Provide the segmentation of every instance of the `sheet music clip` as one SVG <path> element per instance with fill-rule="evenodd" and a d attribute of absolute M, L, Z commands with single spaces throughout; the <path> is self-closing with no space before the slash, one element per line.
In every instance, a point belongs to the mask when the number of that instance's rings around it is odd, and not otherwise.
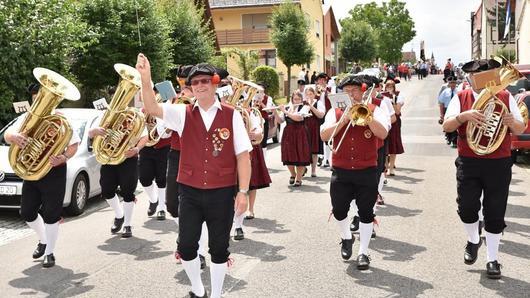
<path fill-rule="evenodd" d="M 226 86 L 218 88 L 217 88 L 216 92 L 220 98 L 233 95 L 233 91 L 232 86 L 228 85 L 226 85 Z"/>
<path fill-rule="evenodd" d="M 333 94 L 328 94 L 328 97 L 333 108 L 338 108 L 342 110 L 346 109 L 352 105 L 349 95 L 346 93 L 337 93 Z"/>
<path fill-rule="evenodd" d="M 28 101 L 23 101 L 21 102 L 13 102 L 13 107 L 16 113 L 19 114 L 24 113 L 30 110 L 30 106 Z"/>
<path fill-rule="evenodd" d="M 105 98 L 101 98 L 92 102 L 95 109 L 98 110 L 102 111 L 107 110 L 109 105 L 108 104 Z"/>

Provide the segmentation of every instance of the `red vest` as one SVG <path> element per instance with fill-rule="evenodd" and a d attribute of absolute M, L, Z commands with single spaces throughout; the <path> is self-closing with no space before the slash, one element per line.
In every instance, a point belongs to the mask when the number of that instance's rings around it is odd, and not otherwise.
<path fill-rule="evenodd" d="M 164 147 L 170 146 L 171 142 L 171 137 L 167 137 L 169 138 L 164 138 L 160 139 L 158 143 L 156 144 L 155 144 L 154 148 L 157 149 L 166 148 Z"/>
<path fill-rule="evenodd" d="M 356 126 L 353 128 L 348 128 L 340 149 L 335 153 L 332 154 L 332 163 L 333 167 L 350 170 L 355 169 L 363 169 L 377 166 L 377 141 L 378 139 L 367 126 Z M 342 128 L 333 139 L 333 144 L 338 145 L 344 132 L 345 128 Z M 343 113 L 341 109 L 335 109 L 335 113 L 337 121 L 340 119 Z M 375 105 L 369 104 L 369 108 L 373 111 L 375 110 Z"/>
<path fill-rule="evenodd" d="M 269 115 L 267 111 L 263 111 L 260 107 L 259 111 L 260 110 L 261 115 L 266 122 L 268 118 L 268 114 Z M 263 105 L 267 106 L 267 103 L 269 96 L 265 94 L 262 100 Z"/>
<path fill-rule="evenodd" d="M 467 122 L 459 126 L 458 131 L 459 139 L 457 143 L 459 156 L 466 157 L 478 158 L 487 159 L 496 159 L 503 158 L 511 156 L 511 140 L 509 130 L 506 134 L 504 139 L 500 146 L 497 150 L 490 154 L 486 155 L 478 155 L 474 153 L 468 145 L 467 140 L 466 134 Z M 461 112 L 466 111 L 471 109 L 474 102 L 473 89 L 466 89 L 457 93 L 460 101 Z M 499 92 L 496 96 L 505 104 L 509 112 L 509 93 L 505 90 Z"/>
<path fill-rule="evenodd" d="M 182 184 L 201 189 L 212 189 L 232 186 L 236 185 L 237 179 L 237 163 L 233 141 L 233 135 L 234 131 L 232 125 L 234 109 L 222 103 L 222 109 L 218 110 L 209 131 L 206 130 L 199 108 L 193 108 L 193 105 L 187 105 L 185 124 L 181 138 L 181 150 L 179 170 L 177 181 Z M 216 157 L 213 153 L 215 148 L 213 142 L 216 142 L 216 147 L 222 149 L 218 151 Z"/>
<path fill-rule="evenodd" d="M 177 132 L 173 130 L 170 139 L 171 149 L 174 150 L 179 151 L 181 150 L 180 139 L 180 138 Z"/>

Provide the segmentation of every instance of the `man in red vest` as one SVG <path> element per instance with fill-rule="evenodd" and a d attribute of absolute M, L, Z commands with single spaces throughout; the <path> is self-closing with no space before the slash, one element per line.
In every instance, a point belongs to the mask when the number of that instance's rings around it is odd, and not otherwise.
<path fill-rule="evenodd" d="M 339 109 L 333 109 L 328 112 L 321 128 L 321 136 L 324 141 L 332 140 L 335 152 L 332 153 L 332 173 L 330 191 L 333 215 L 338 222 L 342 240 L 341 245 L 341 255 L 344 260 L 348 260 L 352 254 L 353 240 L 347 217 L 351 202 L 355 197 L 360 219 L 360 244 L 357 268 L 362 271 L 369 268 L 370 260 L 368 256 L 368 245 L 372 234 L 374 217 L 373 209 L 377 196 L 377 153 L 379 140 L 385 139 L 388 133 L 388 115 L 380 108 L 372 104 L 367 104 L 368 109 L 372 111 L 373 119 L 368 121 L 367 126 L 351 126 L 348 114 L 342 117 L 343 111 Z M 360 78 L 349 76 L 342 80 L 338 87 L 349 95 L 353 105 L 361 103 L 366 86 Z M 339 145 L 341 137 L 345 134 L 342 144 Z"/>
<path fill-rule="evenodd" d="M 142 76 L 142 94 L 147 112 L 162 119 L 166 125 L 180 135 L 181 147 L 181 156 L 177 181 L 180 183 L 181 198 L 180 202 L 179 235 L 178 251 L 181 255 L 183 266 L 192 286 L 190 297 L 206 297 L 206 293 L 200 277 L 200 263 L 197 252 L 202 223 L 207 222 L 209 237 L 209 250 L 212 262 L 210 267 L 211 281 L 211 297 L 220 297 L 224 280 L 228 265 L 230 233 L 235 212 L 239 215 L 246 211 L 251 168 L 249 152 L 253 149 L 241 116 L 229 106 L 220 103 L 216 98 L 216 89 L 221 79 L 213 66 L 206 64 L 197 64 L 190 71 L 187 81 L 191 86 L 196 100 L 194 105 L 161 105 L 156 103 L 153 91 L 149 88 L 151 77 L 149 61 L 143 54 L 139 54 L 136 67 Z M 239 188 L 236 194 L 236 184 Z"/>
<path fill-rule="evenodd" d="M 475 263 L 482 241 L 479 236 L 479 217 L 478 213 L 481 207 L 480 197 L 483 192 L 483 209 L 487 247 L 487 262 L 486 269 L 488 278 L 497 279 L 501 277 L 500 265 L 497 258 L 501 234 L 505 227 L 504 219 L 512 174 L 512 167 L 510 134 L 521 134 L 525 128 L 516 102 L 511 94 L 505 90 L 500 91 L 496 95 L 508 109 L 507 113 L 502 116 L 502 124 L 510 128 L 499 148 L 490 154 L 482 155 L 476 154 L 469 146 L 466 139 L 466 131 L 468 122 L 486 126 L 486 119 L 484 114 L 477 110 L 471 109 L 481 90 L 472 87 L 459 92 L 451 101 L 446 111 L 443 125 L 444 131 L 449 132 L 457 130 L 459 139 L 457 143 L 458 157 L 455 162 L 457 169 L 457 196 L 458 212 L 469 238 L 465 249 L 464 262 L 469 265 Z M 469 74 L 472 82 L 475 73 L 500 67 L 500 63 L 492 59 L 488 60 L 470 61 L 461 68 Z"/>

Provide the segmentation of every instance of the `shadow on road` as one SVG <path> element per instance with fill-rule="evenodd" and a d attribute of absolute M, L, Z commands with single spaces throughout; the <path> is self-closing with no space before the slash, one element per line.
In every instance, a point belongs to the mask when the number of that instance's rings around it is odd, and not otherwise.
<path fill-rule="evenodd" d="M 167 216 L 170 216 L 164 220 L 158 220 L 155 218 L 151 218 L 145 222 L 144 221 L 143 227 L 148 229 L 150 230 L 157 231 L 159 231 L 155 233 L 156 235 L 173 234 L 177 234 L 178 230 L 178 228 L 172 218 L 168 213 Z"/>
<path fill-rule="evenodd" d="M 386 185 L 383 189 L 384 192 L 387 193 L 391 193 L 408 194 L 412 194 L 412 191 L 405 189 L 403 189 L 391 186 Z"/>
<path fill-rule="evenodd" d="M 230 269 L 224 279 L 223 289 L 223 293 L 225 296 L 228 292 L 232 293 L 246 288 L 247 283 L 243 280 L 230 276 Z M 191 291 L 191 284 L 184 270 L 183 269 L 176 273 L 174 277 L 176 281 L 179 286 L 187 286 Z M 202 271 L 201 278 L 203 282 L 205 288 L 209 295 L 211 292 L 211 288 L 209 267 L 208 264 L 206 269 Z M 189 296 L 187 295 L 182 298 L 188 298 Z"/>
<path fill-rule="evenodd" d="M 392 294 L 391 297 L 416 297 L 423 294 L 426 290 L 433 289 L 432 284 L 419 280 L 392 273 L 376 268 L 372 266 L 368 271 L 359 271 L 356 267 L 356 262 L 353 262 L 347 269 L 347 274 L 353 278 L 356 284 L 372 288 L 377 288 L 388 292 Z"/>
<path fill-rule="evenodd" d="M 525 197 L 526 195 L 527 194 L 523 192 L 509 191 L 509 196 L 513 196 L 518 197 L 522 196 Z"/>
<path fill-rule="evenodd" d="M 70 269 L 60 267 L 62 266 L 57 265 L 51 268 L 43 268 L 39 261 L 39 263 L 23 271 L 22 273 L 28 276 L 9 281 L 9 285 L 16 288 L 28 290 L 20 294 L 24 296 L 29 295 L 36 295 L 40 293 L 45 293 L 49 295 L 48 297 L 55 297 L 59 295 L 62 297 L 71 297 L 85 293 L 95 288 L 95 285 L 85 285 L 84 283 L 87 279 L 89 275 L 86 273 L 75 273 Z"/>
<path fill-rule="evenodd" d="M 406 184 L 416 184 L 421 182 L 425 180 L 424 179 L 407 176 L 396 174 L 396 176 L 394 176 L 387 178 L 387 179 L 391 181 L 394 180 L 402 182 Z"/>
<path fill-rule="evenodd" d="M 530 207 L 519 205 L 515 205 L 507 203 L 506 217 L 519 218 L 528 218 L 528 217 L 530 213 Z"/>
<path fill-rule="evenodd" d="M 241 254 L 255 258 L 259 259 L 264 262 L 278 262 L 288 258 L 285 256 L 278 253 L 286 247 L 282 246 L 276 246 L 263 242 L 246 238 L 241 241 L 230 241 L 230 251 L 236 253 Z"/>
<path fill-rule="evenodd" d="M 425 172 L 425 170 L 421 169 L 409 168 L 399 167 L 394 168 L 400 173 L 403 172 L 407 174 L 409 174 Z"/>
<path fill-rule="evenodd" d="M 505 222 L 507 226 L 507 227 L 505 231 L 509 233 L 513 233 L 528 238 L 530 238 L 530 226 L 524 225 L 518 223 L 506 221 Z"/>
<path fill-rule="evenodd" d="M 264 218 L 255 218 L 251 220 L 245 220 L 244 223 L 245 226 L 252 227 L 257 229 L 259 230 L 252 232 L 255 233 L 265 234 L 270 233 L 287 233 L 291 231 L 292 230 L 286 229 L 284 228 L 285 224 L 280 224 L 275 220 L 268 219 Z"/>
<path fill-rule="evenodd" d="M 502 243 L 499 248 L 500 251 L 507 254 L 517 257 L 526 259 L 530 259 L 530 246 L 525 244 L 520 243 L 508 240 L 502 239 Z"/>
<path fill-rule="evenodd" d="M 103 245 L 99 245 L 98 249 L 109 252 L 109 254 L 115 254 L 113 255 L 124 254 L 129 254 L 135 256 L 135 260 L 142 261 L 155 259 L 165 257 L 174 253 L 171 251 L 162 251 L 161 248 L 156 246 L 161 241 L 150 241 L 140 238 L 133 236 L 132 238 L 124 239 L 118 235 L 114 237 L 107 239 Z"/>
<path fill-rule="evenodd" d="M 280 169 L 268 168 L 269 175 L 270 174 L 274 174 L 286 171 L 288 169 Z"/>
<path fill-rule="evenodd" d="M 288 186 L 289 192 L 295 192 L 314 193 L 328 193 L 328 190 L 322 188 L 322 187 L 314 185 L 308 185 L 308 180 L 303 180 L 302 183 L 303 184 L 299 187 L 295 187 L 291 185 Z"/>
<path fill-rule="evenodd" d="M 383 256 L 383 260 L 397 261 L 402 262 L 413 260 L 415 255 L 424 251 L 426 251 L 426 247 L 416 245 L 387 238 L 382 237 L 378 237 L 375 240 L 370 242 L 370 248 L 382 254 Z"/>
<path fill-rule="evenodd" d="M 468 270 L 468 272 L 480 274 L 480 284 L 486 288 L 496 291 L 496 294 L 503 297 L 528 297 L 528 292 L 530 288 L 530 283 L 520 280 L 505 276 L 498 280 L 493 280 L 486 277 L 485 270 Z"/>
<path fill-rule="evenodd" d="M 380 216 L 392 216 L 411 217 L 416 216 L 422 213 L 423 211 L 424 210 L 416 209 L 410 209 L 402 207 L 400 207 L 386 203 L 384 208 L 379 208 L 376 213 Z"/>

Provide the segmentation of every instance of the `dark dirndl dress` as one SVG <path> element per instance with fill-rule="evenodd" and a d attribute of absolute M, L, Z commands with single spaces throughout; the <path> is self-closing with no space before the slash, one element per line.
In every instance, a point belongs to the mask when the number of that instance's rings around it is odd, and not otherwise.
<path fill-rule="evenodd" d="M 265 161 L 261 144 L 253 145 L 253 149 L 250 153 L 251 163 L 251 175 L 249 189 L 251 190 L 265 188 L 270 186 L 271 180 Z"/>
<path fill-rule="evenodd" d="M 308 133 L 308 140 L 311 154 L 323 154 L 323 147 L 322 142 L 320 136 L 320 129 L 321 119 L 320 119 L 314 115 L 313 116 L 305 118 L 305 125 L 307 129 Z"/>
<path fill-rule="evenodd" d="M 305 166 L 310 165 L 311 156 L 307 131 L 304 121 L 298 122 L 286 117 L 286 127 L 284 128 L 281 140 L 281 157 L 284 165 Z"/>
<path fill-rule="evenodd" d="M 400 115 L 396 115 L 396 121 L 393 123 L 389 132 L 388 139 L 389 139 L 388 154 L 400 154 L 404 153 L 404 151 L 401 136 L 401 119 Z"/>

